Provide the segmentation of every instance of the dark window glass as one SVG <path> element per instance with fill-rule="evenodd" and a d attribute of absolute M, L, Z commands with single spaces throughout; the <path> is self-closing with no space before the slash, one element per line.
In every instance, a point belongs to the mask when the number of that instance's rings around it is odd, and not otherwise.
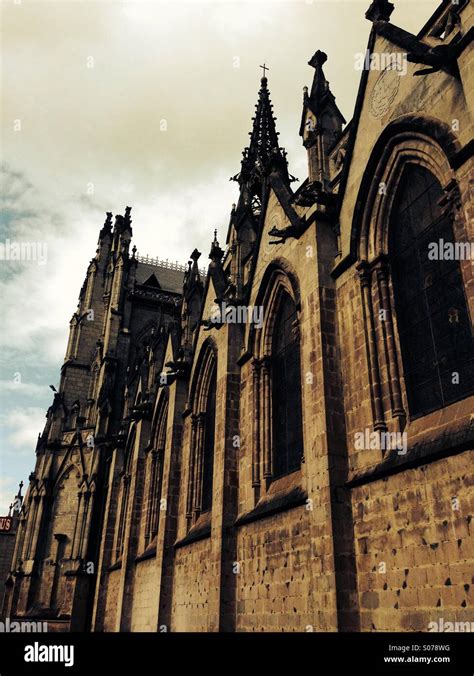
<path fill-rule="evenodd" d="M 150 456 L 150 476 L 148 506 L 145 536 L 146 541 L 157 536 L 160 516 L 160 505 L 162 489 L 164 458 L 166 443 L 167 420 L 168 410 L 168 401 L 166 400 L 163 406 L 156 432 L 155 442 L 156 448 L 155 453 Z"/>
<path fill-rule="evenodd" d="M 116 556 L 117 560 L 123 553 L 123 549 L 126 518 L 127 518 L 128 504 L 130 485 L 130 480 L 133 452 L 135 441 L 135 429 L 127 448 L 127 452 L 124 469 L 124 475 L 122 478 L 121 494 L 120 509 L 120 517 L 118 523 L 118 534 L 116 548 Z"/>
<path fill-rule="evenodd" d="M 207 403 L 205 422 L 203 458 L 202 473 L 202 512 L 211 509 L 212 505 L 213 473 L 214 446 L 215 438 L 216 391 L 216 368 L 214 367 L 213 373 L 210 379 Z"/>
<path fill-rule="evenodd" d="M 471 394 L 474 390 L 474 341 L 467 307 L 459 262 L 455 260 L 432 260 L 428 257 L 430 242 L 455 242 L 450 218 L 442 215 L 438 202 L 443 195 L 440 183 L 428 170 L 416 165 L 408 165 L 404 171 L 395 200 L 391 226 L 390 256 L 397 318 L 410 413 L 415 416 L 435 410 Z"/>
<path fill-rule="evenodd" d="M 273 450 L 273 477 L 277 478 L 300 468 L 303 452 L 301 387 L 300 358 L 300 352 L 297 317 L 295 304 L 289 295 L 285 293 L 281 301 L 274 327 L 272 351 L 272 388 Z"/>

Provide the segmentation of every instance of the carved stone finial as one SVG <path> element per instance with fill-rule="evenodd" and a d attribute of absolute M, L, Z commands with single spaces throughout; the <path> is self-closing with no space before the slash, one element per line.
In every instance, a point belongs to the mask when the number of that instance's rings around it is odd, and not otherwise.
<path fill-rule="evenodd" d="M 308 63 L 311 67 L 315 68 L 321 68 L 327 60 L 327 54 L 321 51 L 322 50 L 317 50 Z"/>
<path fill-rule="evenodd" d="M 191 254 L 190 257 L 193 261 L 196 264 L 201 255 L 201 252 L 200 252 L 195 248 Z"/>
<path fill-rule="evenodd" d="M 327 60 L 327 54 L 318 49 L 308 62 L 308 65 L 315 69 L 312 85 L 308 96 L 308 88 L 304 88 L 303 104 L 305 105 L 310 104 L 312 110 L 316 113 L 323 104 L 328 99 L 329 85 L 325 77 L 323 70 L 323 66 Z"/>
<path fill-rule="evenodd" d="M 365 15 L 366 19 L 373 22 L 376 21 L 389 21 L 392 13 L 394 9 L 394 4 L 386 0 L 373 0 Z"/>
<path fill-rule="evenodd" d="M 209 254 L 209 258 L 214 262 L 219 262 L 222 260 L 224 253 L 220 247 L 219 243 L 217 239 L 217 228 L 214 232 L 214 239 L 211 245 L 211 250 Z"/>

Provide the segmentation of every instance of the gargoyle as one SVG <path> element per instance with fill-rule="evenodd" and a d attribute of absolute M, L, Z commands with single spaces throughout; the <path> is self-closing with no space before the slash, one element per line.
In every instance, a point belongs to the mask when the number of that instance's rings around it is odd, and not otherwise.
<path fill-rule="evenodd" d="M 147 419 L 151 416 L 152 410 L 152 406 L 151 402 L 147 401 L 141 403 L 134 407 L 132 409 L 130 416 L 132 420 L 136 420 Z"/>
<path fill-rule="evenodd" d="M 459 38 L 455 39 L 448 45 L 439 45 L 422 52 L 415 52 L 407 54 L 407 60 L 410 62 L 429 66 L 431 67 L 415 71 L 414 75 L 425 75 L 434 73 L 444 68 L 448 69 L 452 72 L 457 72 L 458 69 L 456 60 L 459 52 L 458 47 Z"/>
<path fill-rule="evenodd" d="M 310 206 L 314 204 L 322 205 L 328 208 L 334 207 L 336 200 L 336 196 L 325 191 L 320 181 L 313 181 L 302 188 L 295 200 L 295 203 L 301 206 Z"/>
<path fill-rule="evenodd" d="M 189 373 L 190 369 L 190 365 L 188 361 L 180 360 L 175 361 L 170 361 L 165 364 L 166 369 L 172 369 L 164 373 L 165 378 L 165 382 L 160 382 L 159 387 L 166 385 L 170 385 L 177 379 L 186 377 Z"/>
<path fill-rule="evenodd" d="M 217 318 L 213 320 L 211 319 L 204 319 L 200 321 L 200 325 L 203 326 L 205 331 L 209 331 L 213 328 L 217 328 L 218 330 L 222 325 L 223 327 L 223 323 L 220 319 L 219 321 Z"/>
<path fill-rule="evenodd" d="M 293 225 L 290 225 L 285 228 L 281 229 L 274 227 L 269 231 L 269 235 L 273 237 L 279 237 L 279 240 L 271 241 L 268 243 L 273 244 L 279 244 L 284 243 L 287 239 L 292 237 L 297 238 L 299 234 L 297 227 Z"/>

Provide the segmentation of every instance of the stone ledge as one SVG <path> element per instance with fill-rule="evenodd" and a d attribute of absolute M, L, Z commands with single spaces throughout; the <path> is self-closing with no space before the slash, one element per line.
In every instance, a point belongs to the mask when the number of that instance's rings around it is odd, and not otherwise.
<path fill-rule="evenodd" d="M 427 464 L 474 449 L 474 417 L 458 421 L 458 425 L 449 425 L 439 431 L 427 430 L 416 436 L 414 442 L 409 444 L 406 455 L 400 455 L 396 452 L 391 454 L 376 466 L 369 469 L 354 473 L 345 485 L 349 489 L 376 481 L 395 474 Z"/>
<path fill-rule="evenodd" d="M 47 621 L 52 620 L 56 623 L 60 624 L 69 622 L 71 618 L 70 613 L 65 613 L 60 615 L 58 609 L 35 607 L 24 613 L 18 613 L 13 615 L 10 619 L 11 622 L 15 621 L 19 622 L 36 621 Z"/>
<path fill-rule="evenodd" d="M 240 514 L 234 523 L 234 526 L 238 527 L 252 522 L 302 505 L 306 503 L 308 497 L 307 492 L 301 487 L 301 470 L 272 483 L 268 493 L 262 497 L 254 508 L 247 512 Z"/>
<path fill-rule="evenodd" d="M 241 367 L 242 366 L 249 361 L 252 357 L 252 352 L 246 349 L 242 351 L 242 352 L 237 360 L 237 364 Z"/>
<path fill-rule="evenodd" d="M 211 533 L 211 510 L 201 515 L 197 521 L 183 538 L 178 540 L 174 544 L 174 548 L 179 548 L 200 540 L 210 537 Z"/>
<path fill-rule="evenodd" d="M 142 554 L 138 555 L 135 559 L 135 563 L 139 563 L 142 561 L 155 557 L 157 548 L 156 539 L 156 535 L 150 544 L 146 548 Z"/>
<path fill-rule="evenodd" d="M 116 562 L 108 567 L 107 572 L 113 572 L 113 571 L 121 569 L 122 565 L 122 563 L 121 559 Z"/>

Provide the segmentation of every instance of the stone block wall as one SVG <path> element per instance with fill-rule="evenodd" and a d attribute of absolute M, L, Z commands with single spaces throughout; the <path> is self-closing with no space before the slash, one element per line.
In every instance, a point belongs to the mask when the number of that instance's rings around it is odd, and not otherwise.
<path fill-rule="evenodd" d="M 309 518 L 305 506 L 300 506 L 285 513 L 267 517 L 256 522 L 240 526 L 237 538 L 237 631 L 306 631 L 314 622 L 312 593 L 314 586 L 319 587 L 318 581 L 311 578 L 311 565 L 312 549 L 309 534 Z M 325 582 L 321 579 L 321 586 Z"/>
<path fill-rule="evenodd" d="M 156 586 L 156 566 L 155 557 L 135 563 L 133 590 L 133 601 L 131 611 L 130 631 L 156 631 L 157 601 Z"/>
<path fill-rule="evenodd" d="M 211 585 L 216 585 L 217 580 L 211 566 L 211 547 L 210 539 L 205 539 L 177 549 L 175 553 L 171 621 L 171 631 L 209 631 L 209 605 Z"/>
<path fill-rule="evenodd" d="M 352 492 L 357 561 L 358 589 L 360 600 L 361 631 L 428 631 L 429 623 L 435 621 L 472 621 L 472 559 L 474 550 L 472 521 L 473 499 L 472 482 L 472 453 L 466 452 L 400 473 L 356 488 Z"/>

